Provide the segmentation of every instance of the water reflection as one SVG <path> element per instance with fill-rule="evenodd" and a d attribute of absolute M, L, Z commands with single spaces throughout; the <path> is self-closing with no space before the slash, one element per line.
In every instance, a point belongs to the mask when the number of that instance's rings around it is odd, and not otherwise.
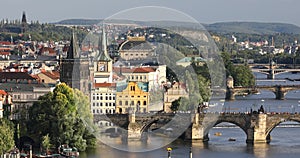
<path fill-rule="evenodd" d="M 258 158 L 265 158 L 269 155 L 267 153 L 269 149 L 269 144 L 261 143 L 257 144 L 251 144 L 246 147 L 251 148 L 252 148 L 253 155 Z"/>

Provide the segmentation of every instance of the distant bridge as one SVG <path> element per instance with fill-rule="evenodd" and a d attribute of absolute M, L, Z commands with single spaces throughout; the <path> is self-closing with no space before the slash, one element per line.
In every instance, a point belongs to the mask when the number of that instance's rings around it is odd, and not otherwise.
<path fill-rule="evenodd" d="M 300 69 L 252 69 L 252 72 L 258 72 L 264 74 L 266 74 L 268 79 L 274 79 L 275 77 L 275 75 L 283 73 L 291 72 L 294 73 L 300 72 Z"/>
<path fill-rule="evenodd" d="M 271 64 L 272 67 L 276 69 L 295 69 L 300 68 L 300 64 L 282 64 L 275 63 Z M 270 69 L 270 63 L 247 63 L 249 64 L 245 64 L 249 67 L 253 69 Z M 234 63 L 234 65 L 246 65 L 243 63 Z"/>
<path fill-rule="evenodd" d="M 251 64 L 247 64 L 247 66 L 251 68 L 252 72 L 256 72 L 264 74 L 266 74 L 268 79 L 274 79 L 275 77 L 275 75 L 283 73 L 291 72 L 295 73 L 300 72 L 300 64 L 275 64 L 273 63 L 269 64 L 265 64 L 253 63 Z M 236 65 L 245 65 L 243 64 L 233 64 Z"/>
<path fill-rule="evenodd" d="M 147 131 L 151 126 L 155 124 L 161 126 L 167 126 L 167 124 L 172 124 L 176 131 L 182 132 L 182 133 L 185 138 L 186 139 L 208 141 L 209 139 L 208 132 L 215 126 L 223 122 L 226 122 L 234 124 L 241 128 L 247 136 L 246 143 L 265 143 L 270 142 L 270 134 L 274 128 L 283 122 L 290 121 L 300 122 L 300 114 L 296 113 L 293 114 L 289 113 L 259 113 L 261 114 L 253 113 L 202 113 L 190 114 L 158 113 L 156 114 L 116 114 L 98 115 L 94 115 L 94 122 L 105 121 L 113 122 L 116 125 L 125 129 L 127 131 L 121 135 L 127 139 L 142 139 L 143 133 Z"/>
<path fill-rule="evenodd" d="M 235 97 L 237 94 L 246 92 L 248 93 L 257 92 L 260 90 L 267 90 L 272 91 L 275 95 L 277 100 L 284 100 L 285 96 L 289 91 L 296 90 L 300 89 L 300 85 L 277 85 L 273 86 L 262 86 L 244 87 L 239 87 L 227 88 L 226 97 L 227 100 L 235 100 Z"/>

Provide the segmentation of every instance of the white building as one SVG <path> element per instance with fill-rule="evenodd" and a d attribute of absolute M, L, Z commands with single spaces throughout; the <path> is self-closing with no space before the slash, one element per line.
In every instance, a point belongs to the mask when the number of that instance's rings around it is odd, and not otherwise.
<path fill-rule="evenodd" d="M 116 95 L 115 97 L 116 91 L 116 84 L 112 83 L 95 83 L 94 88 L 91 94 L 91 111 L 93 115 L 104 114 L 114 114 L 115 112 L 115 101 Z"/>

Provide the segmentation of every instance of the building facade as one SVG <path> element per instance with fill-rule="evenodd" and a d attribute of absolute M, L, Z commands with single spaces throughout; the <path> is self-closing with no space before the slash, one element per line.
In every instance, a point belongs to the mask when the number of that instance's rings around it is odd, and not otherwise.
<path fill-rule="evenodd" d="M 171 86 L 171 87 L 167 89 L 164 95 L 164 111 L 168 113 L 173 111 L 171 109 L 172 103 L 172 102 L 180 98 L 181 97 L 183 97 L 188 98 L 189 96 L 187 90 L 186 85 L 182 83 L 177 82 L 175 83 Z"/>
<path fill-rule="evenodd" d="M 119 48 L 119 54 L 121 59 L 126 60 L 141 60 L 154 55 L 154 46 L 153 46 L 148 42 L 146 41 L 145 37 L 130 37 L 128 36 L 126 41 L 121 44 Z"/>
<path fill-rule="evenodd" d="M 95 83 L 94 88 L 91 94 L 91 111 L 93 115 L 104 114 L 114 114 L 115 112 L 115 108 L 116 88 L 116 84 L 112 83 Z"/>
<path fill-rule="evenodd" d="M 133 82 L 129 82 L 126 87 L 125 89 L 120 88 L 120 90 L 117 86 L 116 99 L 116 113 L 124 114 L 127 113 L 145 113 L 149 112 L 148 108 L 149 102 L 149 93 L 147 90 L 147 85 L 141 83 Z"/>

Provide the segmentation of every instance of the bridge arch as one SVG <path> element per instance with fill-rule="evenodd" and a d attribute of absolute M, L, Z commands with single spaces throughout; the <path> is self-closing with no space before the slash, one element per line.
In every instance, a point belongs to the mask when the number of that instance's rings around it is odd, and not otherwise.
<path fill-rule="evenodd" d="M 160 120 L 158 119 L 153 119 L 155 120 L 151 120 L 144 124 L 141 129 L 140 132 L 143 133 L 149 129 L 153 124 L 158 122 Z"/>
<path fill-rule="evenodd" d="M 219 124 L 224 123 L 230 123 L 235 125 L 241 129 L 246 135 L 247 137 L 247 129 L 244 124 L 238 123 L 240 122 L 225 120 L 218 120 L 216 123 L 212 124 L 211 125 L 206 127 L 205 130 L 205 135 L 209 135 L 208 134 L 211 129 Z"/>
<path fill-rule="evenodd" d="M 295 119 L 291 118 L 292 119 L 281 119 L 277 120 L 277 121 L 267 128 L 266 135 L 268 137 L 269 137 L 271 133 L 276 127 L 282 123 L 287 122 L 295 122 L 300 123 L 300 120 L 299 119 Z"/>

